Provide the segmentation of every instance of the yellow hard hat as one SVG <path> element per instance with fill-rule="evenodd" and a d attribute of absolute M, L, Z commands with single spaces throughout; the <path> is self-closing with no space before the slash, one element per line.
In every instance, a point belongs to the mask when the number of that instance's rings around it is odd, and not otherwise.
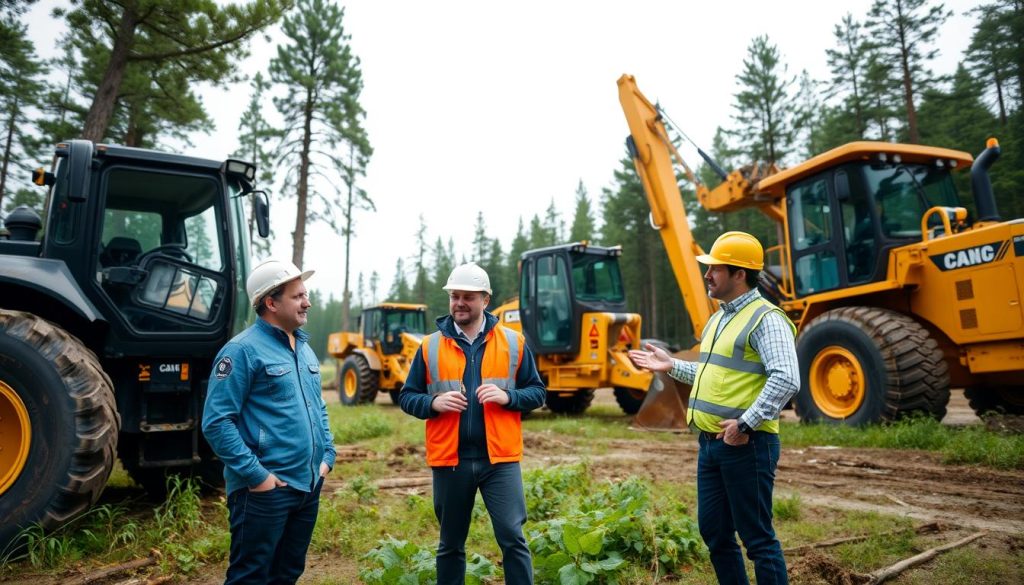
<path fill-rule="evenodd" d="M 759 270 L 763 269 L 764 263 L 764 254 L 763 247 L 757 239 L 748 233 L 737 231 L 731 231 L 723 234 L 717 238 L 709 253 L 696 257 L 697 261 L 706 265 L 730 265 L 748 269 Z"/>

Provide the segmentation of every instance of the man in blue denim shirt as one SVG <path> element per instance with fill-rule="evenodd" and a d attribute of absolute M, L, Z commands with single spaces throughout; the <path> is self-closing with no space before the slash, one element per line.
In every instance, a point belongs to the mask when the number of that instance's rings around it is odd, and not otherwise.
<path fill-rule="evenodd" d="M 290 262 L 270 260 L 255 268 L 247 281 L 247 292 L 259 317 L 256 323 L 230 340 L 218 354 L 208 388 L 203 419 L 203 433 L 215 453 L 224 462 L 231 537 L 229 565 L 225 583 L 294 583 L 304 570 L 305 558 L 317 517 L 321 486 L 336 457 L 321 389 L 318 359 L 308 344 L 308 334 L 299 328 L 306 323 L 309 300 L 304 282 L 314 271 L 302 272 Z"/>

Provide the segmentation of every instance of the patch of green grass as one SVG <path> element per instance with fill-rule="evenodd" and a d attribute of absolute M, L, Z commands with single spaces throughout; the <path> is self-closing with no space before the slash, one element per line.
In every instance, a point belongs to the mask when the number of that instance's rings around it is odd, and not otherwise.
<path fill-rule="evenodd" d="M 331 405 L 328 414 L 335 443 L 345 445 L 385 436 L 391 434 L 395 425 L 392 419 L 380 408 L 374 405 L 362 405 L 350 407 L 343 407 L 339 405 Z"/>
<path fill-rule="evenodd" d="M 1024 436 L 993 433 L 980 426 L 954 427 L 944 425 L 932 419 L 915 418 L 892 423 L 859 427 L 821 423 L 808 424 L 783 423 L 781 433 L 787 447 L 801 447 L 821 445 L 868 448 L 913 449 L 941 452 L 945 463 L 966 464 L 978 464 L 1000 469 L 1024 469 Z"/>
<path fill-rule="evenodd" d="M 782 498 L 775 496 L 773 503 L 773 514 L 775 518 L 780 521 L 792 521 L 799 520 L 802 515 L 802 502 L 798 493 L 791 496 Z"/>

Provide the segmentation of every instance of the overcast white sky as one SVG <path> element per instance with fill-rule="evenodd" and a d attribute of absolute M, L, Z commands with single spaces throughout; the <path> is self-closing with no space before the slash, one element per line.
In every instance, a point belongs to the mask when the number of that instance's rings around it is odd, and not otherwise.
<path fill-rule="evenodd" d="M 453 237 L 457 255 L 470 254 L 477 213 L 482 211 L 490 233 L 508 249 L 521 216 L 525 225 L 554 201 L 567 225 L 571 224 L 576 186 L 581 179 L 596 210 L 622 156 L 627 127 L 618 103 L 616 79 L 630 72 L 649 99 L 659 101 L 689 136 L 708 151 L 716 126 L 731 127 L 736 78 L 752 38 L 765 33 L 778 47 L 791 76 L 806 68 L 814 79 L 828 79 L 825 50 L 834 46 L 833 28 L 847 12 L 863 23 L 872 0 L 684 1 L 520 0 L 516 2 L 391 0 L 350 0 L 342 3 L 354 53 L 362 60 L 364 121 L 375 152 L 361 185 L 376 203 L 378 212 L 359 214 L 352 254 L 352 294 L 359 272 L 381 274 L 380 297 L 387 293 L 400 255 L 410 265 L 421 214 L 428 225 L 428 242 Z M 193 137 L 195 155 L 221 160 L 236 148 L 238 119 L 248 100 L 247 85 L 226 90 L 203 88 L 200 93 L 217 130 Z M 343 286 L 343 239 L 319 225 L 307 237 L 305 267 L 318 270 L 309 286 L 339 296 Z M 944 5 L 955 13 L 940 30 L 937 72 L 952 73 L 967 46 L 975 19 L 964 15 L 977 1 L 947 0 Z M 47 15 L 57 0 L 43 0 L 32 11 L 30 30 L 41 55 L 53 57 L 54 24 Z M 274 202 L 275 256 L 290 258 L 294 211 L 291 203 Z M 242 67 L 249 74 L 267 70 L 276 41 L 253 40 L 251 57 Z M 701 161 L 693 152 L 683 151 L 692 167 Z"/>

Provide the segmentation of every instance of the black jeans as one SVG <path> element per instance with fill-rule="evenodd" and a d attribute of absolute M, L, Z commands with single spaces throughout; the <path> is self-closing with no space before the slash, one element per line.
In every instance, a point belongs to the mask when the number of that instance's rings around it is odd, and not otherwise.
<path fill-rule="evenodd" d="M 285 486 L 262 492 L 252 492 L 247 489 L 236 490 L 228 496 L 228 504 L 231 538 L 229 563 L 225 585 L 246 584 L 265 584 L 282 585 L 295 583 L 304 570 L 306 554 L 312 535 L 318 513 L 320 492 L 323 482 L 321 477 L 312 492 L 304 492 Z"/>
<path fill-rule="evenodd" d="M 471 522 L 476 492 L 479 489 L 491 519 L 496 540 L 502 551 L 505 583 L 509 585 L 529 585 L 533 583 L 532 559 L 522 529 L 527 517 L 521 470 L 518 462 L 492 464 L 486 459 L 461 459 L 457 467 L 432 467 L 433 477 L 434 510 L 440 524 L 440 540 L 437 556 L 438 585 L 462 585 L 465 581 L 466 562 L 465 543 Z"/>
<path fill-rule="evenodd" d="M 734 539 L 737 531 L 746 549 L 748 558 L 753 562 L 758 585 L 784 585 L 788 584 L 786 564 L 772 525 L 772 497 L 775 472 L 780 452 L 780 443 L 777 433 L 753 432 L 747 444 L 739 446 L 729 446 L 723 440 L 710 438 L 707 433 L 700 433 L 697 476 L 698 488 L 698 522 L 701 535 L 708 547 L 718 581 L 723 585 L 749 584 L 740 548 Z"/>

